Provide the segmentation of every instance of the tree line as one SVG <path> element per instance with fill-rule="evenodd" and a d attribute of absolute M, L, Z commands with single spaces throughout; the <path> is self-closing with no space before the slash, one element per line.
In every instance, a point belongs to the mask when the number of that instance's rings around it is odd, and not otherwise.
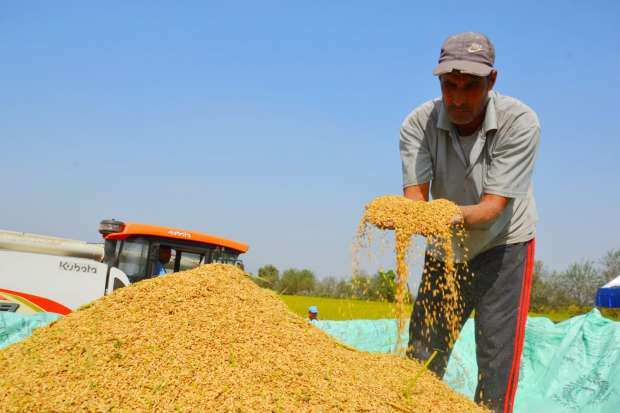
<path fill-rule="evenodd" d="M 555 271 L 548 269 L 542 261 L 536 261 L 533 276 L 531 298 L 531 310 L 538 312 L 546 312 L 560 308 L 572 308 L 574 312 L 583 312 L 584 308 L 589 308 L 595 305 L 596 290 L 616 277 L 620 275 L 620 249 L 608 251 L 602 258 L 597 261 L 589 260 L 573 263 L 564 271 Z"/>
<path fill-rule="evenodd" d="M 337 298 L 347 298 L 393 302 L 395 298 L 395 289 L 396 275 L 393 270 L 385 271 L 379 271 L 372 276 L 361 272 L 348 279 L 339 278 L 332 276 L 319 279 L 311 270 L 290 268 L 281 273 L 274 265 L 266 265 L 258 269 L 258 275 L 252 278 L 263 287 L 271 289 L 280 294 L 295 295 L 304 295 Z"/>
<path fill-rule="evenodd" d="M 599 261 L 587 260 L 573 263 L 564 271 L 552 271 L 541 261 L 536 261 L 533 276 L 531 296 L 531 310 L 543 313 L 560 309 L 569 309 L 573 312 L 580 313 L 593 306 L 597 289 L 620 274 L 620 249 L 609 250 Z M 265 265 L 258 270 L 258 274 L 252 278 L 262 287 L 269 288 L 281 294 L 361 299 L 394 302 L 396 276 L 393 270 L 378 272 L 372 275 L 360 273 L 346 279 L 331 276 L 319 279 L 311 270 L 291 268 L 281 272 L 274 265 Z"/>

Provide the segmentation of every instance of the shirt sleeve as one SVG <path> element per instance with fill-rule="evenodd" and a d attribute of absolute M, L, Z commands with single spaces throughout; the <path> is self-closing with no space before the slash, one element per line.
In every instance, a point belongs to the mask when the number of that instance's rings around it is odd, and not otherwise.
<path fill-rule="evenodd" d="M 424 130 L 418 117 L 418 113 L 414 112 L 407 117 L 401 126 L 400 133 L 400 152 L 402 164 L 403 184 L 403 188 L 414 185 L 428 183 L 432 178 L 432 159 L 427 137 L 425 135 Z"/>
<path fill-rule="evenodd" d="M 526 112 L 516 118 L 506 132 L 496 136 L 497 142 L 492 151 L 491 162 L 483 182 L 483 192 L 512 198 L 522 198 L 528 195 L 531 184 L 535 160 L 540 140 L 540 127 L 535 114 Z"/>

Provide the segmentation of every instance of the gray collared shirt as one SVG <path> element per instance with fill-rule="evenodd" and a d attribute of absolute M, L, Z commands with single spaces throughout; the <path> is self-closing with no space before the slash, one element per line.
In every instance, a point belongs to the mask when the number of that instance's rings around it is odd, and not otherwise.
<path fill-rule="evenodd" d="M 496 246 L 528 241 L 534 238 L 537 217 L 532 184 L 532 175 L 540 137 L 540 126 L 535 112 L 520 101 L 492 91 L 489 95 L 484 121 L 476 136 L 468 158 L 462 149 L 456 129 L 449 121 L 440 98 L 424 103 L 407 116 L 401 127 L 400 144 L 404 187 L 430 182 L 431 195 L 433 199 L 446 198 L 460 205 L 478 205 L 483 194 L 497 194 L 511 199 L 499 217 L 489 222 L 471 227 L 465 242 L 467 257 L 471 259 L 478 254 Z M 463 260 L 463 250 L 457 249 L 456 259 Z"/>

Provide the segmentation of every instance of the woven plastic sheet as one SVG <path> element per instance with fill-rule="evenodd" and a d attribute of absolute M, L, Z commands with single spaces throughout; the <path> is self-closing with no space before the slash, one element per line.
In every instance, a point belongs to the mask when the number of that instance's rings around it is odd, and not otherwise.
<path fill-rule="evenodd" d="M 0 349 L 19 341 L 31 335 L 33 330 L 36 328 L 47 325 L 61 317 L 59 314 L 51 313 L 39 313 L 31 315 L 24 315 L 11 312 L 0 312 Z"/>
<path fill-rule="evenodd" d="M 602 413 L 620 413 L 620 323 L 603 318 L 596 309 L 587 314 L 556 324 L 545 318 L 528 318 L 520 370 L 520 376 L 514 409 L 515 413 L 558 413 L 563 412 Z M 395 350 L 397 325 L 395 320 L 372 320 L 322 321 L 312 323 L 342 342 L 363 351 L 388 353 Z M 470 319 L 464 327 L 452 353 L 444 379 L 452 388 L 472 398 L 476 387 L 477 369 L 475 354 L 474 322 Z M 43 313 L 28 316 L 2 312 L 0 316 L 0 349 L 31 335 L 33 329 L 47 324 L 59 318 L 59 314 Z M 408 334 L 408 328 L 403 332 L 402 339 L 406 344 Z"/>
<path fill-rule="evenodd" d="M 514 411 L 518 413 L 556 413 L 564 412 L 601 413 L 620 413 L 620 323 L 604 318 L 596 309 L 585 315 L 578 316 L 557 324 L 543 317 L 528 318 L 520 370 L 520 375 Z M 317 326 L 344 343 L 360 350 L 375 352 L 389 352 L 394 350 L 396 342 L 396 320 L 353 320 L 349 321 L 319 321 Z M 477 378 L 477 368 L 475 354 L 474 322 L 471 318 L 464 327 L 454 349 L 443 379 L 453 388 L 473 399 Z M 401 338 L 407 342 L 407 329 Z"/>

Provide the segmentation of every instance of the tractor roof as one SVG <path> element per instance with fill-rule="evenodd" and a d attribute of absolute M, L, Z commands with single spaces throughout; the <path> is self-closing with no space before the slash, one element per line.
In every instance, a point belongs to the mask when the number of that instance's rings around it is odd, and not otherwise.
<path fill-rule="evenodd" d="M 128 222 L 125 222 L 121 231 L 110 233 L 104 236 L 106 239 L 117 240 L 125 239 L 129 237 L 138 236 L 151 236 L 164 238 L 177 239 L 212 245 L 224 247 L 243 253 L 248 252 L 249 246 L 245 244 L 204 233 L 194 231 L 190 231 L 176 228 L 159 226 Z"/>

